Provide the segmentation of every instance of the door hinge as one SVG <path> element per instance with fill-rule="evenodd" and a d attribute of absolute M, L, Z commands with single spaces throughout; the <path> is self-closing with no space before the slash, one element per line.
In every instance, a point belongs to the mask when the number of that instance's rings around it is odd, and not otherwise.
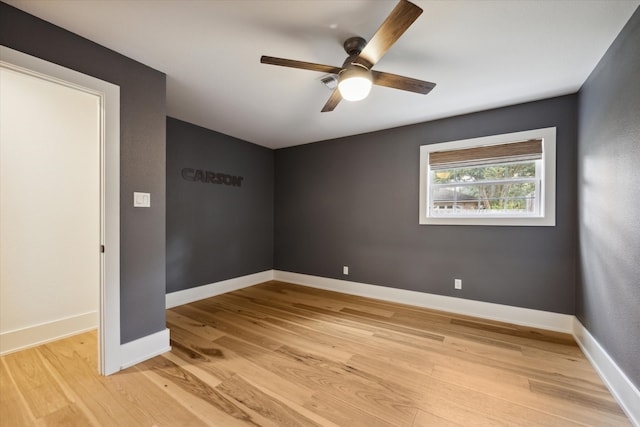
<path fill-rule="evenodd" d="M 105 252 L 105 247 L 104 245 L 100 245 L 100 252 L 103 253 Z"/>

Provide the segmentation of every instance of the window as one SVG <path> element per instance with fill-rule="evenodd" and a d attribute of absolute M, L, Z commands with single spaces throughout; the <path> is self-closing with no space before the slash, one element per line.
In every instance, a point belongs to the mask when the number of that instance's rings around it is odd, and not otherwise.
<path fill-rule="evenodd" d="M 420 199 L 420 224 L 467 225 L 494 225 L 555 226 L 555 127 L 536 130 L 421 146 L 420 153 L 421 164 Z"/>

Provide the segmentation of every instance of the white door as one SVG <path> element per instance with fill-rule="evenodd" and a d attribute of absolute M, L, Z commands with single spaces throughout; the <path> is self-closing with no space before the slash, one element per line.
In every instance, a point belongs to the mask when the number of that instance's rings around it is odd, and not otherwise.
<path fill-rule="evenodd" d="M 0 69 L 0 352 L 5 353 L 102 326 L 103 305 L 105 301 L 104 270 L 101 248 L 105 241 L 104 224 L 104 97 L 99 92 L 3 63 Z M 102 374 L 114 369 L 106 369 L 102 359 L 99 364 Z M 105 338 L 100 334 L 100 346 Z M 100 360 L 105 356 L 100 350 Z"/>

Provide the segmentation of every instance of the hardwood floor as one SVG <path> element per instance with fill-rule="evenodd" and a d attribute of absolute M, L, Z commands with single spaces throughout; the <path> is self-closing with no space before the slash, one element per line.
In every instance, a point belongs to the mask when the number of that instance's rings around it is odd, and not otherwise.
<path fill-rule="evenodd" d="M 96 333 L 86 333 L 0 358 L 0 426 L 46 425 L 59 426 L 350 426 L 620 426 L 631 425 L 573 340 L 569 335 L 515 326 L 277 282 L 263 284 L 167 310 L 167 323 L 171 331 L 172 351 L 108 377 L 97 375 Z"/>

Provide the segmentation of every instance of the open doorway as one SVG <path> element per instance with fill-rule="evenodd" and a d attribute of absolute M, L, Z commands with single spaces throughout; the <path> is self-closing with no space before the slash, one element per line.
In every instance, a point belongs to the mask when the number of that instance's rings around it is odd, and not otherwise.
<path fill-rule="evenodd" d="M 98 327 L 98 366 L 101 374 L 107 375 L 120 370 L 119 255 L 119 88 L 111 84 L 1 46 L 0 55 L 0 80 L 2 96 L 0 111 L 1 132 L 0 225 L 0 352 L 6 353 Z"/>

